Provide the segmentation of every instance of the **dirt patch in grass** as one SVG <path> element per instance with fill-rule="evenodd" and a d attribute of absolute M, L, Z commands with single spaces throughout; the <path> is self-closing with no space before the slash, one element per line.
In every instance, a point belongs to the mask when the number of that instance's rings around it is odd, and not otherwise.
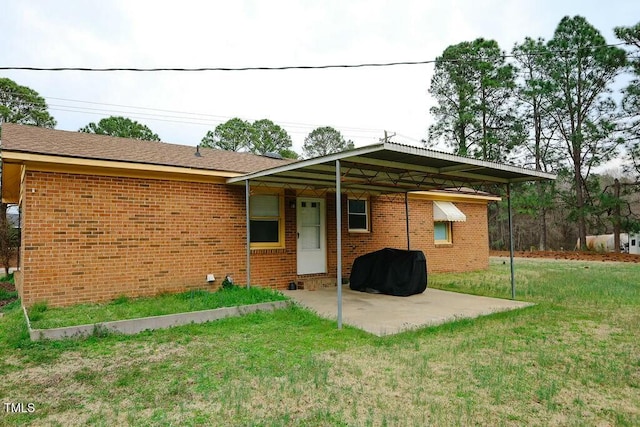
<path fill-rule="evenodd" d="M 143 344 L 132 348 L 127 342 L 116 344 L 110 353 L 103 356 L 89 358 L 79 352 L 68 352 L 64 354 L 54 363 L 27 367 L 20 371 L 7 374 L 3 380 L 10 382 L 25 382 L 45 387 L 54 386 L 53 394 L 61 390 L 55 387 L 61 379 L 76 376 L 82 380 L 83 373 L 93 372 L 98 373 L 102 377 L 109 377 L 116 370 L 131 366 L 137 363 L 156 363 L 183 354 L 188 350 L 182 345 L 173 343 L 159 344 Z"/>
<path fill-rule="evenodd" d="M 7 281 L 0 281 L 0 289 L 9 292 L 14 292 L 16 291 L 14 283 Z"/>
<path fill-rule="evenodd" d="M 92 424 L 91 419 L 96 416 L 112 425 L 126 425 L 126 411 L 117 408 L 132 408 L 133 406 L 114 405 L 110 394 L 116 392 L 116 387 L 120 382 L 125 383 L 122 377 L 131 371 L 140 373 L 130 382 L 143 384 L 147 365 L 169 361 L 179 370 L 179 366 L 173 362 L 189 351 L 189 347 L 176 343 L 146 343 L 133 346 L 129 342 L 116 343 L 105 354 L 88 356 L 82 352 L 72 351 L 63 354 L 53 363 L 28 366 L 19 371 L 9 372 L 3 376 L 3 382 L 8 385 L 14 384 L 11 398 L 16 401 L 35 402 L 37 412 L 45 412 L 49 421 L 67 426 Z M 29 384 L 30 395 L 23 395 L 21 384 Z"/>

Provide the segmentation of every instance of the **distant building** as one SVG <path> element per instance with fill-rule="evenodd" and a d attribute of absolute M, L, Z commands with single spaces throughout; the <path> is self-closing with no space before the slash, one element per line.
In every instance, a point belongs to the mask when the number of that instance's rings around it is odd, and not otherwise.
<path fill-rule="evenodd" d="M 629 253 L 631 254 L 640 255 L 640 234 L 630 234 L 629 237 Z"/>

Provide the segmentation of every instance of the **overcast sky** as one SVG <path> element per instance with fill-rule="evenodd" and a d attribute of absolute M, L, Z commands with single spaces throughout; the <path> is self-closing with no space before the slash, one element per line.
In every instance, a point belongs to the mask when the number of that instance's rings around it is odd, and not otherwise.
<path fill-rule="evenodd" d="M 1 0 L 0 5 L 0 66 L 71 67 L 224 67 L 347 64 L 370 62 L 416 61 L 435 59 L 447 46 L 479 37 L 496 40 L 507 51 L 527 36 L 549 39 L 562 16 L 583 15 L 613 44 L 613 27 L 634 25 L 640 18 L 640 0 L 435 1 L 430 0 L 240 1 L 166 1 L 158 0 L 64 1 Z M 177 73 L 0 71 L 0 75 L 32 88 L 45 97 L 60 129 L 73 130 L 110 115 L 125 115 L 149 126 L 166 142 L 196 145 L 208 130 L 234 116 L 253 121 L 267 117 L 285 128 L 290 134 L 299 153 L 305 136 L 317 126 L 334 126 L 358 146 L 378 142 L 385 130 L 397 133 L 393 141 L 415 145 L 427 136 L 432 102 L 427 92 L 434 65 L 417 65 L 369 69 L 264 71 Z"/>

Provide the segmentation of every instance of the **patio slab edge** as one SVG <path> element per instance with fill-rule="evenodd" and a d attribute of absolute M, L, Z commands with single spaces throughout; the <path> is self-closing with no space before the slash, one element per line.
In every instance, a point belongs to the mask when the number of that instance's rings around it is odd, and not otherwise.
<path fill-rule="evenodd" d="M 194 323 L 196 324 L 219 320 L 230 317 L 235 317 L 259 311 L 274 311 L 288 306 L 291 301 L 274 301 L 243 306 L 227 307 L 215 309 L 140 318 L 80 325 L 65 327 L 45 329 L 32 329 L 31 324 L 26 311 L 23 307 L 31 340 L 36 341 L 45 339 L 56 340 L 87 337 L 99 331 L 106 331 L 129 335 L 136 334 L 148 330 L 164 329 Z"/>

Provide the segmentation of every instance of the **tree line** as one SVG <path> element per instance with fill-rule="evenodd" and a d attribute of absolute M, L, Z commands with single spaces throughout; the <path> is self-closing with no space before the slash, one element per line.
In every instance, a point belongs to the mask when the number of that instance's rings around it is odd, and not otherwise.
<path fill-rule="evenodd" d="M 515 164 L 558 174 L 558 181 L 519 185 L 513 198 L 515 210 L 528 229 L 538 230 L 520 241 L 520 249 L 536 246 L 540 249 L 571 247 L 578 238 L 583 248 L 588 233 L 631 231 L 640 230 L 637 201 L 634 197 L 640 183 L 640 150 L 638 142 L 640 127 L 640 23 L 630 27 L 616 27 L 615 33 L 622 43 L 610 45 L 597 29 L 581 16 L 562 18 L 550 40 L 527 37 L 513 47 L 508 56 L 495 41 L 480 38 L 447 47 L 437 59 L 429 90 L 437 104 L 430 110 L 435 122 L 430 126 L 426 147 L 438 147 L 444 145 L 456 154 L 491 161 Z M 595 168 L 618 156 L 626 159 L 624 183 L 606 185 L 609 178 L 593 173 Z M 503 206 L 499 204 L 491 209 L 490 243 L 496 248 L 504 248 L 506 223 Z M 623 75 L 630 80 L 625 88 L 615 91 L 615 85 Z M 555 233 L 559 227 L 566 231 L 551 241 L 547 238 L 550 230 Z"/>

